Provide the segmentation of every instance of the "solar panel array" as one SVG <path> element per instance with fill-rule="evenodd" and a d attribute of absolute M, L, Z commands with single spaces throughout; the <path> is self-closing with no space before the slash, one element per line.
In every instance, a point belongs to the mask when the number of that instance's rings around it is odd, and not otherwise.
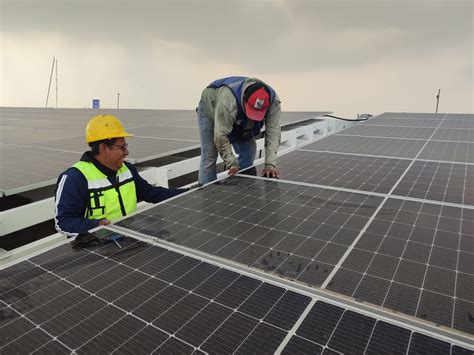
<path fill-rule="evenodd" d="M 113 114 L 121 120 L 127 131 L 135 135 L 134 139 L 129 139 L 129 160 L 134 163 L 138 163 L 200 147 L 199 132 L 195 110 L 156 110 L 106 109 L 102 110 L 80 109 L 11 108 L 0 107 L 0 169 L 2 173 L 0 177 L 0 194 L 9 195 L 48 185 L 54 184 L 59 174 L 79 160 L 82 154 L 88 147 L 84 141 L 84 130 L 90 117 L 100 114 Z M 314 118 L 329 112 L 282 112 L 281 125 L 286 125 Z"/>
<path fill-rule="evenodd" d="M 386 114 L 280 157 L 279 164 L 284 180 L 271 180 L 242 175 L 211 184 L 172 199 L 112 225 L 109 229 L 147 241 L 125 238 L 120 249 L 114 244 L 74 252 L 66 245 L 1 271 L 2 289 L 0 301 L 3 314 L 0 351 L 118 352 L 249 353 L 253 352 L 312 353 L 415 353 L 472 354 L 474 275 L 474 206 L 470 197 L 473 190 L 472 163 L 442 160 L 445 153 L 432 153 L 438 160 L 421 158 L 421 154 L 433 140 L 438 129 L 450 119 L 450 115 L 406 115 Z M 423 128 L 433 129 L 428 139 L 385 138 L 390 134 L 376 129 L 378 136 L 360 137 L 361 127 L 380 126 L 388 129 L 413 126 L 412 120 L 432 121 Z M 346 139 L 354 145 L 354 151 L 335 143 Z M 474 117 L 456 115 L 453 119 L 468 121 Z M 390 119 L 399 125 L 376 123 Z M 399 141 L 415 143 L 399 146 Z"/>
<path fill-rule="evenodd" d="M 445 152 L 430 152 L 432 160 L 421 158 L 431 143 L 440 143 L 433 138 L 439 128 L 447 124 L 452 117 L 443 114 L 413 118 L 389 118 L 382 116 L 318 141 L 281 157 L 278 163 L 285 181 L 268 181 L 244 176 L 227 180 L 150 209 L 132 219 L 121 221 L 118 225 L 133 231 L 204 252 L 304 284 L 318 287 L 467 333 L 474 334 L 472 318 L 474 307 L 474 246 L 473 163 L 464 161 L 472 158 L 445 161 Z M 430 137 L 423 139 L 387 138 L 393 128 L 420 126 L 431 131 Z M 365 128 L 376 127 L 378 136 L 360 136 Z M 392 123 L 379 125 L 379 121 Z"/>
<path fill-rule="evenodd" d="M 209 354 L 236 353 L 273 353 L 279 351 L 284 354 L 307 353 L 378 353 L 395 350 L 399 353 L 417 353 L 421 350 L 431 353 L 466 354 L 468 350 L 456 344 L 400 326 L 271 282 L 174 251 L 124 236 L 105 229 L 95 233 L 103 237 L 111 233 L 120 238 L 120 248 L 112 243 L 75 251 L 67 244 L 1 271 L 0 306 L 0 352 L 5 353 L 122 353 L 133 354 L 152 353 Z"/>
<path fill-rule="evenodd" d="M 326 288 L 342 294 L 473 334 L 474 288 L 474 154 L 473 128 L 474 115 L 426 114 L 403 114 L 387 113 L 369 121 L 307 146 L 304 152 L 297 151 L 283 158 L 281 167 L 286 179 L 363 191 L 382 192 L 385 199 L 357 239 L 351 251 L 340 262 L 340 269 L 323 284 Z"/>

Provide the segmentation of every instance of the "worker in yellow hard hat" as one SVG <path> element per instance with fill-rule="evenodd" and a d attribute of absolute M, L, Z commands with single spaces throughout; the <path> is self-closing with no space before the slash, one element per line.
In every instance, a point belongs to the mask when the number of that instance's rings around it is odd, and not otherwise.
<path fill-rule="evenodd" d="M 100 225 L 106 225 L 114 220 L 132 213 L 136 210 L 137 200 L 143 200 L 147 202 L 156 203 L 186 191 L 188 189 L 169 189 L 152 186 L 139 175 L 135 167 L 124 160 L 129 153 L 125 138 L 134 136 L 126 132 L 120 121 L 112 115 L 99 115 L 92 118 L 88 123 L 86 129 L 86 142 L 90 146 L 90 151 L 85 152 L 79 161 L 60 175 L 57 182 L 56 191 L 56 208 L 55 225 L 57 230 L 70 237 L 86 232 Z"/>

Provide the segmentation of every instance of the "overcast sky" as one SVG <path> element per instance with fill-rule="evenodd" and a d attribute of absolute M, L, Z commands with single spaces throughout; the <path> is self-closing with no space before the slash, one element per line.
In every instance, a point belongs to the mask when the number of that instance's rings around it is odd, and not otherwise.
<path fill-rule="evenodd" d="M 331 110 L 341 115 L 352 116 L 362 112 L 376 114 L 387 111 L 418 112 L 434 112 L 436 91 L 441 88 L 440 112 L 474 112 L 473 36 L 474 0 L 378 0 L 250 0 L 206 0 L 198 1 L 186 0 L 154 1 L 130 0 L 1 0 L 1 77 L 0 106 L 44 107 L 53 56 L 58 58 L 59 107 L 90 107 L 93 98 L 100 99 L 102 107 L 116 107 L 119 92 L 121 108 L 194 109 L 204 87 L 214 79 L 231 75 L 254 76 L 266 81 L 280 94 L 283 110 Z M 55 85 L 54 78 L 48 106 L 55 106 Z"/>

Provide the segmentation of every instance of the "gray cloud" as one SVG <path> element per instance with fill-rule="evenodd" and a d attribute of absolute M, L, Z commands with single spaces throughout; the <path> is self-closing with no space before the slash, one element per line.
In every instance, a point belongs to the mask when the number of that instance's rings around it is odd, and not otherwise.
<path fill-rule="evenodd" d="M 472 50 L 473 36 L 473 1 L 447 1 L 425 0 L 403 1 L 351 1 L 347 0 L 325 1 L 299 0 L 277 1 L 221 1 L 217 0 L 189 1 L 63 1 L 6 1 L 3 6 L 2 31 L 35 31 L 54 32 L 79 41 L 98 42 L 117 42 L 126 47 L 153 46 L 162 41 L 184 45 L 196 60 L 207 60 L 244 65 L 250 71 L 274 72 L 278 71 L 297 72 L 316 67 L 332 67 L 357 66 L 395 56 L 435 55 L 439 52 L 463 44 Z"/>
<path fill-rule="evenodd" d="M 1 0 L 2 62 L 1 104 L 28 105 L 43 105 L 52 55 L 59 56 L 61 104 L 80 108 L 89 104 L 92 97 L 101 97 L 110 108 L 115 104 L 117 90 L 121 92 L 124 107 L 151 108 L 192 108 L 204 86 L 216 77 L 234 74 L 258 76 L 277 87 L 289 109 L 339 109 L 359 111 L 364 107 L 374 107 L 373 112 L 384 110 L 409 110 L 422 111 L 431 106 L 433 92 L 439 87 L 443 88 L 443 100 L 450 100 L 451 110 L 473 110 L 473 1 L 439 0 L 323 0 L 175 0 L 171 1 L 117 0 Z M 303 94 L 295 88 L 305 88 Z"/>

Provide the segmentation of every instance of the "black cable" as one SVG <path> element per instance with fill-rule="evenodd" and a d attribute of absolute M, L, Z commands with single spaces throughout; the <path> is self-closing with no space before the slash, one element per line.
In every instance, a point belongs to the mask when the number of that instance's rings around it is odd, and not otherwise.
<path fill-rule="evenodd" d="M 343 118 L 327 114 L 321 116 L 324 117 L 329 117 L 345 121 L 364 121 L 368 120 L 368 118 L 360 119 L 351 119 Z"/>

